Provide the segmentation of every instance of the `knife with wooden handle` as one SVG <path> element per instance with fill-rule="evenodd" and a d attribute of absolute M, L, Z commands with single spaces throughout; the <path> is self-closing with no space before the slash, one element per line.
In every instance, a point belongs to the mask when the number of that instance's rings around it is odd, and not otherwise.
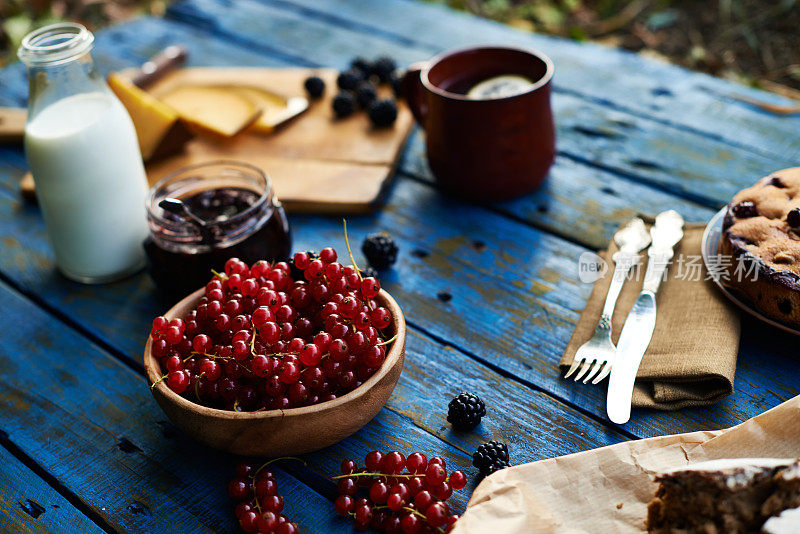
<path fill-rule="evenodd" d="M 168 72 L 184 63 L 187 57 L 186 49 L 182 46 L 174 45 L 166 48 L 154 56 L 139 68 L 131 73 L 131 81 L 142 89 L 154 83 Z M 25 108 L 0 107 L 0 144 L 6 144 L 21 143 L 24 136 L 24 131 L 27 114 Z"/>
<path fill-rule="evenodd" d="M 617 346 L 617 352 L 609 380 L 607 399 L 607 413 L 610 420 L 618 424 L 624 424 L 630 419 L 631 403 L 636 374 L 642 359 L 650 343 L 656 322 L 656 294 L 667 267 L 674 254 L 673 248 L 683 237 L 683 219 L 674 209 L 660 213 L 657 217 L 655 224 L 650 231 L 652 243 L 648 251 L 648 263 L 642 289 L 623 326 Z"/>

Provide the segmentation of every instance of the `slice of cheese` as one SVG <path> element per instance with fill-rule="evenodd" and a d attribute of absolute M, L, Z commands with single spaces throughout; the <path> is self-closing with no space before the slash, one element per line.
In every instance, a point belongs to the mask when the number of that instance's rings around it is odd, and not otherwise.
<path fill-rule="evenodd" d="M 180 85 L 163 94 L 159 95 L 160 100 L 175 110 L 183 120 L 199 133 L 229 138 L 234 136 L 256 121 L 262 113 L 261 108 L 253 98 L 244 92 L 233 90 L 229 87 L 209 85 Z"/>
<path fill-rule="evenodd" d="M 139 142 L 142 156 L 145 161 L 159 159 L 179 152 L 188 140 L 192 138 L 192 134 L 181 122 L 178 115 L 173 109 L 138 87 L 125 77 L 113 73 L 108 76 L 108 85 L 126 108 L 133 121 Z"/>
<path fill-rule="evenodd" d="M 302 97 L 293 97 L 289 98 L 258 87 L 242 85 L 230 86 L 231 90 L 242 92 L 254 100 L 262 110 L 260 117 L 248 128 L 248 132 L 267 134 L 272 133 L 277 127 L 303 112 L 308 108 L 308 100 Z"/>

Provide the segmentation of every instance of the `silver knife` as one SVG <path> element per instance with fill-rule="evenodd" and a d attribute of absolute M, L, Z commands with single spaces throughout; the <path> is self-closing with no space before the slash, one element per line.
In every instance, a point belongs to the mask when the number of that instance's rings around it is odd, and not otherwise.
<path fill-rule="evenodd" d="M 674 209 L 660 213 L 656 218 L 655 224 L 650 231 L 652 243 L 647 253 L 649 258 L 642 289 L 623 326 L 617 346 L 617 356 L 611 371 L 608 388 L 607 403 L 607 413 L 610 420 L 618 424 L 624 424 L 630 419 L 631 401 L 636 375 L 643 356 L 650 343 L 656 322 L 656 294 L 668 264 L 674 255 L 673 248 L 683 237 L 683 219 Z"/>

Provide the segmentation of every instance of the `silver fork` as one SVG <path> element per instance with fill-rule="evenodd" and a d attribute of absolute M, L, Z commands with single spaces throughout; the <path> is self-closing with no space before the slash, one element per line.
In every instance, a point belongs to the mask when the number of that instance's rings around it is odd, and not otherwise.
<path fill-rule="evenodd" d="M 638 253 L 650 243 L 650 236 L 641 218 L 634 218 L 614 235 L 614 240 L 620 248 L 611 258 L 616 265 L 600 319 L 596 327 L 593 337 L 578 348 L 571 365 L 564 378 L 568 378 L 578 370 L 573 380 L 578 381 L 583 377 L 583 383 L 587 383 L 591 380 L 593 384 L 597 384 L 609 375 L 617 351 L 611 339 L 612 333 L 612 317 L 616 302 L 629 271 L 638 261 Z"/>

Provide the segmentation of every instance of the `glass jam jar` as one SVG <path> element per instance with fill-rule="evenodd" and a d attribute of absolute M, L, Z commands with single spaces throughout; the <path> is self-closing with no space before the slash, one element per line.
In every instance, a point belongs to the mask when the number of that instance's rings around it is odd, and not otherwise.
<path fill-rule="evenodd" d="M 290 227 L 284 210 L 274 193 L 267 175 L 259 169 L 246 163 L 230 161 L 218 161 L 186 167 L 167 176 L 151 188 L 147 203 L 147 210 L 150 233 L 144 244 L 150 274 L 161 291 L 169 295 L 182 296 L 202 287 L 209 281 L 213 271 L 222 272 L 225 262 L 232 257 L 237 257 L 249 264 L 259 260 L 280 261 L 288 259 L 291 249 Z M 163 208 L 165 199 L 178 199 L 187 208 L 183 215 Z"/>

